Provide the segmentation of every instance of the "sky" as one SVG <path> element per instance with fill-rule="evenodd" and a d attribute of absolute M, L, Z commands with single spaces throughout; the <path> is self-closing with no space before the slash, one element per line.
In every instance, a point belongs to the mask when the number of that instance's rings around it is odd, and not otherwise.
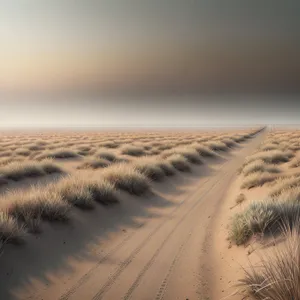
<path fill-rule="evenodd" d="M 241 111 L 249 110 L 249 103 L 267 106 L 271 103 L 270 96 L 300 93 L 300 2 L 296 0 L 251 0 L 91 0 L 0 0 L 0 95 L 1 115 L 0 126 L 27 126 L 72 125 L 112 125 L 121 124 L 134 125 L 201 124 L 207 122 L 230 122 L 234 116 L 230 112 L 230 98 L 219 96 L 224 94 L 255 95 L 251 100 L 232 100 Z M 215 118 L 210 118 L 204 113 L 200 122 L 198 117 L 205 109 L 217 111 L 221 106 L 226 116 L 211 113 Z M 280 111 L 281 100 L 274 97 L 269 122 L 274 121 L 275 111 Z M 294 122 L 292 108 L 283 121 Z M 261 119 L 252 114 L 252 118 L 243 122 L 257 122 Z M 185 113 L 184 118 L 174 117 L 180 110 Z M 236 112 L 234 121 L 242 122 Z M 212 101 L 211 94 L 219 94 Z M 289 101 L 293 103 L 297 99 L 293 96 Z M 131 115 L 133 107 L 138 113 Z M 167 106 L 169 113 L 164 113 Z"/>

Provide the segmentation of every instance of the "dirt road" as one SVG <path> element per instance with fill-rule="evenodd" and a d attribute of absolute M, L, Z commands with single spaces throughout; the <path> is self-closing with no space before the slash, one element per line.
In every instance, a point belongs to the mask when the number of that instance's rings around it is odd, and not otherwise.
<path fill-rule="evenodd" d="M 155 185 L 156 196 L 154 195 L 144 201 L 150 202 L 153 197 L 155 204 L 159 203 L 159 199 L 165 199 L 170 204 L 149 206 L 146 214 L 137 221 L 137 225 L 126 228 L 121 233 L 117 233 L 107 237 L 101 252 L 97 252 L 92 259 L 77 257 L 72 262 L 72 271 L 65 275 L 63 269 L 51 271 L 51 279 L 47 283 L 41 282 L 37 278 L 19 286 L 12 299 L 58 299 L 62 300 L 73 299 L 113 300 L 124 299 L 143 300 L 208 299 L 212 300 L 210 290 L 210 281 L 219 279 L 216 274 L 210 274 L 210 265 L 214 263 L 207 252 L 213 233 L 211 229 L 217 215 L 219 204 L 245 158 L 255 150 L 264 137 L 265 133 L 260 133 L 256 137 L 241 145 L 221 160 L 211 162 L 206 166 L 197 167 L 196 175 L 191 176 L 180 184 L 175 182 Z M 91 249 L 97 249 L 96 241 Z"/>

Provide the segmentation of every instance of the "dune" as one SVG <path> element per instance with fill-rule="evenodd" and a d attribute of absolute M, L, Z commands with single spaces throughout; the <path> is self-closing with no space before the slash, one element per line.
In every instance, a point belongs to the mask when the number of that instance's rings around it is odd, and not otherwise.
<path fill-rule="evenodd" d="M 247 156 L 254 152 L 265 137 L 265 133 L 255 129 L 210 134 L 207 142 L 214 137 L 219 140 L 203 146 L 194 144 L 206 134 L 202 132 L 112 133 L 54 133 L 38 141 L 36 136 L 27 137 L 26 143 L 21 147 L 39 155 L 27 158 L 29 162 L 41 164 L 45 161 L 40 158 L 63 149 L 73 157 L 55 158 L 55 165 L 64 170 L 64 174 L 51 175 L 45 175 L 41 178 L 26 178 L 19 182 L 10 182 L 6 184 L 13 192 L 4 189 L 0 196 L 1 211 L 6 213 L 23 228 L 22 235 L 17 243 L 2 238 L 0 262 L 0 299 L 191 299 L 210 297 L 217 299 L 214 293 L 220 290 L 220 279 L 214 277 L 227 271 L 224 261 L 218 259 L 219 252 L 228 247 L 224 225 L 233 209 L 226 209 L 232 206 L 232 197 L 239 189 L 235 182 L 237 171 Z M 82 167 L 83 162 L 90 162 L 97 159 L 109 161 L 103 168 Z M 254 191 L 248 190 L 245 201 L 234 205 L 246 205 L 249 195 Z M 0 147 L 6 147 L 10 139 L 3 139 Z M 163 153 L 150 152 L 160 147 Z M 58 212 L 65 218 L 53 218 Z M 235 146 L 234 141 L 242 146 Z M 227 257 L 232 257 L 233 250 Z M 0 238 L 2 226 L 0 221 Z M 55 211 L 56 204 L 59 209 Z"/>

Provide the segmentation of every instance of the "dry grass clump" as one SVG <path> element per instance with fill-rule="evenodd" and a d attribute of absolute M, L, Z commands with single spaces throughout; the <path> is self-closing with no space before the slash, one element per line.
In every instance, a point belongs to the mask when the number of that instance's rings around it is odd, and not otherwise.
<path fill-rule="evenodd" d="M 247 163 L 249 163 L 255 160 L 261 160 L 268 164 L 278 164 L 286 162 L 288 162 L 294 155 L 292 151 L 291 151 L 272 150 L 268 151 L 265 151 L 257 153 L 253 155 L 247 159 Z"/>
<path fill-rule="evenodd" d="M 191 147 L 181 147 L 173 149 L 164 151 L 161 155 L 163 158 L 167 158 L 174 155 L 180 155 L 184 157 L 188 161 L 195 164 L 201 164 L 203 163 L 201 160 L 199 153 L 195 148 Z"/>
<path fill-rule="evenodd" d="M 277 183 L 268 195 L 272 198 L 276 198 L 280 196 L 280 195 L 289 191 L 294 188 L 299 187 L 300 187 L 300 178 L 296 176 L 294 177 L 295 176 L 288 178 L 282 178 L 275 183 Z"/>
<path fill-rule="evenodd" d="M 249 189 L 257 187 L 262 186 L 266 183 L 268 183 L 276 180 L 277 176 L 274 174 L 272 174 L 264 172 L 265 173 L 255 172 L 257 173 L 253 173 L 247 176 L 241 186 L 242 189 L 246 189 L 245 188 Z"/>
<path fill-rule="evenodd" d="M 183 155 L 179 154 L 173 154 L 166 159 L 173 167 L 179 171 L 186 172 L 191 170 L 191 168 L 188 161 Z"/>
<path fill-rule="evenodd" d="M 108 168 L 103 171 L 103 178 L 115 185 L 119 189 L 124 190 L 132 194 L 137 195 L 141 195 L 150 190 L 150 183 L 147 177 L 139 172 L 135 167 L 129 164 L 119 163 Z"/>
<path fill-rule="evenodd" d="M 199 144 L 195 143 L 190 146 L 195 149 L 199 154 L 200 156 L 205 157 L 213 157 L 217 156 L 217 153 L 216 153 L 206 146 Z"/>
<path fill-rule="evenodd" d="M 133 162 L 133 166 L 141 173 L 153 180 L 159 181 L 160 180 L 165 176 L 165 174 L 164 170 L 160 167 L 158 159 L 151 157 L 142 157 L 137 159 Z"/>
<path fill-rule="evenodd" d="M 198 152 L 194 149 L 189 147 L 181 147 L 183 148 L 179 148 L 175 149 L 174 153 L 181 155 L 187 159 L 190 162 L 194 164 L 201 164 L 203 163 Z"/>
<path fill-rule="evenodd" d="M 42 160 L 47 158 L 58 159 L 77 158 L 81 156 L 75 151 L 68 149 L 57 149 L 54 151 L 44 152 L 36 157 L 37 160 Z"/>
<path fill-rule="evenodd" d="M 4 151 L 0 152 L 0 157 L 9 157 L 13 154 L 12 151 Z"/>
<path fill-rule="evenodd" d="M 32 224 L 36 221 L 38 222 L 42 219 L 50 221 L 66 221 L 69 217 L 70 205 L 64 201 L 63 202 L 62 196 L 58 193 L 56 189 L 50 188 L 41 187 L 35 186 L 37 187 L 33 187 L 27 191 L 20 191 L 12 192 L 4 197 L 8 204 L 9 202 L 8 214 L 19 220 L 23 222 L 30 228 L 32 228 Z"/>
<path fill-rule="evenodd" d="M 63 171 L 60 167 L 56 165 L 52 162 L 48 160 L 49 161 L 41 162 L 43 163 L 35 162 L 15 162 L 0 168 L 0 174 L 4 179 L 17 181 L 26 178 L 43 176 L 47 174 L 58 173 L 62 173 Z"/>
<path fill-rule="evenodd" d="M 163 171 L 166 176 L 171 176 L 175 174 L 176 172 L 175 168 L 173 166 L 169 161 L 159 160 L 157 163 L 157 164 Z"/>
<path fill-rule="evenodd" d="M 252 162 L 244 166 L 244 167 L 242 170 L 243 175 L 246 176 L 247 176 L 254 173 L 259 172 L 278 173 L 280 173 L 281 172 L 279 168 L 275 166 L 271 166 L 267 164 L 262 160 L 256 160 Z"/>
<path fill-rule="evenodd" d="M 28 148 L 28 150 L 33 151 L 40 151 L 45 149 L 45 147 L 41 145 L 37 144 L 31 144 L 27 146 Z"/>
<path fill-rule="evenodd" d="M 111 165 L 111 162 L 105 159 L 100 158 L 96 158 L 92 159 L 93 158 L 85 160 L 82 164 L 81 163 L 78 167 L 78 169 L 96 169 L 103 168 L 107 167 Z"/>
<path fill-rule="evenodd" d="M 268 299 L 281 300 L 293 299 L 294 300 L 300 299 L 300 288 L 299 284 L 300 274 L 300 253 L 299 224 L 298 225 L 298 229 L 287 229 L 284 234 L 285 240 L 282 245 L 273 248 L 271 252 L 260 256 L 260 262 L 259 266 L 253 266 L 252 264 L 248 270 L 245 269 L 245 278 L 242 280 L 240 285 L 246 288 L 248 293 L 255 299 L 262 300 Z"/>
<path fill-rule="evenodd" d="M 259 234 L 259 235 L 263 235 L 266 233 L 270 233 L 275 234 L 280 232 L 285 224 L 287 224 L 292 228 L 299 224 L 300 216 L 300 207 L 299 203 L 295 203 L 274 201 L 263 201 L 259 202 L 255 202 L 250 205 L 241 213 L 236 214 L 231 221 L 230 228 L 229 239 L 239 245 L 244 244 L 249 240 L 251 236 Z"/>
<path fill-rule="evenodd" d="M 113 162 L 117 160 L 117 157 L 114 153 L 106 151 L 99 151 L 94 155 L 98 158 L 104 159 L 108 161 Z"/>
<path fill-rule="evenodd" d="M 16 219 L 9 215 L 5 212 L 1 211 L 0 214 L 0 240 L 1 244 L 6 243 L 15 242 L 19 242 L 26 234 L 26 230 L 25 232 L 24 226 L 19 224 Z"/>
<path fill-rule="evenodd" d="M 97 202 L 104 204 L 114 203 L 118 202 L 118 198 L 114 186 L 110 183 L 105 180 L 91 180 L 85 179 L 78 177 L 69 177 L 52 186 L 61 195 L 62 199 L 73 205 L 83 209 L 90 209 L 94 208 L 94 203 Z"/>
<path fill-rule="evenodd" d="M 99 144 L 99 146 L 107 148 L 118 148 L 120 144 L 116 142 L 108 141 L 107 142 L 103 142 Z"/>
<path fill-rule="evenodd" d="M 145 152 L 143 148 L 142 147 L 127 145 L 125 145 L 122 149 L 121 153 L 126 155 L 135 156 L 141 156 L 145 154 Z"/>
<path fill-rule="evenodd" d="M 230 148 L 236 146 L 236 143 L 233 139 L 229 138 L 224 138 L 226 139 L 221 139 L 221 142 L 225 144 L 226 146 Z"/>
<path fill-rule="evenodd" d="M 22 148 L 17 149 L 15 150 L 15 154 L 23 156 L 29 156 L 31 153 L 32 152 L 28 149 Z"/>
<path fill-rule="evenodd" d="M 262 151 L 267 151 L 278 150 L 280 148 L 279 145 L 272 143 L 268 143 L 263 145 L 260 147 L 261 152 Z"/>
<path fill-rule="evenodd" d="M 212 141 L 210 142 L 206 142 L 205 145 L 206 146 L 212 150 L 215 151 L 228 151 L 228 146 L 224 143 L 220 141 Z"/>

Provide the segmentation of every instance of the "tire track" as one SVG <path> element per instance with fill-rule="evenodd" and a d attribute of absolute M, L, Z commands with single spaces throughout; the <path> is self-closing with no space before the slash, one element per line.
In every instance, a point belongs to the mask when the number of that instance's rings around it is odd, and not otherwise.
<path fill-rule="evenodd" d="M 182 223 L 195 207 L 200 203 L 204 196 L 205 196 L 210 192 L 212 188 L 218 184 L 222 178 L 218 179 L 215 183 L 198 198 L 192 206 L 182 217 L 176 224 L 171 231 L 166 237 L 163 241 L 159 248 L 158 248 L 154 254 L 144 267 L 126 294 L 124 299 L 129 299 L 129 298 L 140 282 L 141 279 L 153 263 L 163 247 L 173 234 L 181 223 Z M 163 222 L 135 249 L 127 259 L 120 264 L 120 266 L 102 287 L 92 299 L 93 300 L 100 300 L 104 294 L 108 291 L 118 278 L 128 266 L 134 258 L 142 249 L 149 241 L 152 237 L 166 222 Z"/>
<path fill-rule="evenodd" d="M 84 275 L 66 292 L 60 296 L 59 300 L 66 300 L 70 298 L 79 288 L 85 284 L 102 263 L 103 263 L 112 255 L 116 252 L 134 236 L 143 225 L 141 224 L 138 228 L 129 235 L 110 251 L 104 256 Z M 190 198 L 197 194 L 200 189 L 204 187 L 211 181 L 212 181 L 216 178 L 212 177 L 204 181 L 201 186 L 199 186 L 190 194 L 185 197 L 169 214 L 165 216 L 165 218 L 147 237 L 144 241 L 147 242 L 163 225 L 169 221 L 170 217 L 174 215 L 179 208 Z M 218 168 L 216 172 L 218 172 L 225 166 L 230 163 L 230 161 L 226 161 Z"/>

